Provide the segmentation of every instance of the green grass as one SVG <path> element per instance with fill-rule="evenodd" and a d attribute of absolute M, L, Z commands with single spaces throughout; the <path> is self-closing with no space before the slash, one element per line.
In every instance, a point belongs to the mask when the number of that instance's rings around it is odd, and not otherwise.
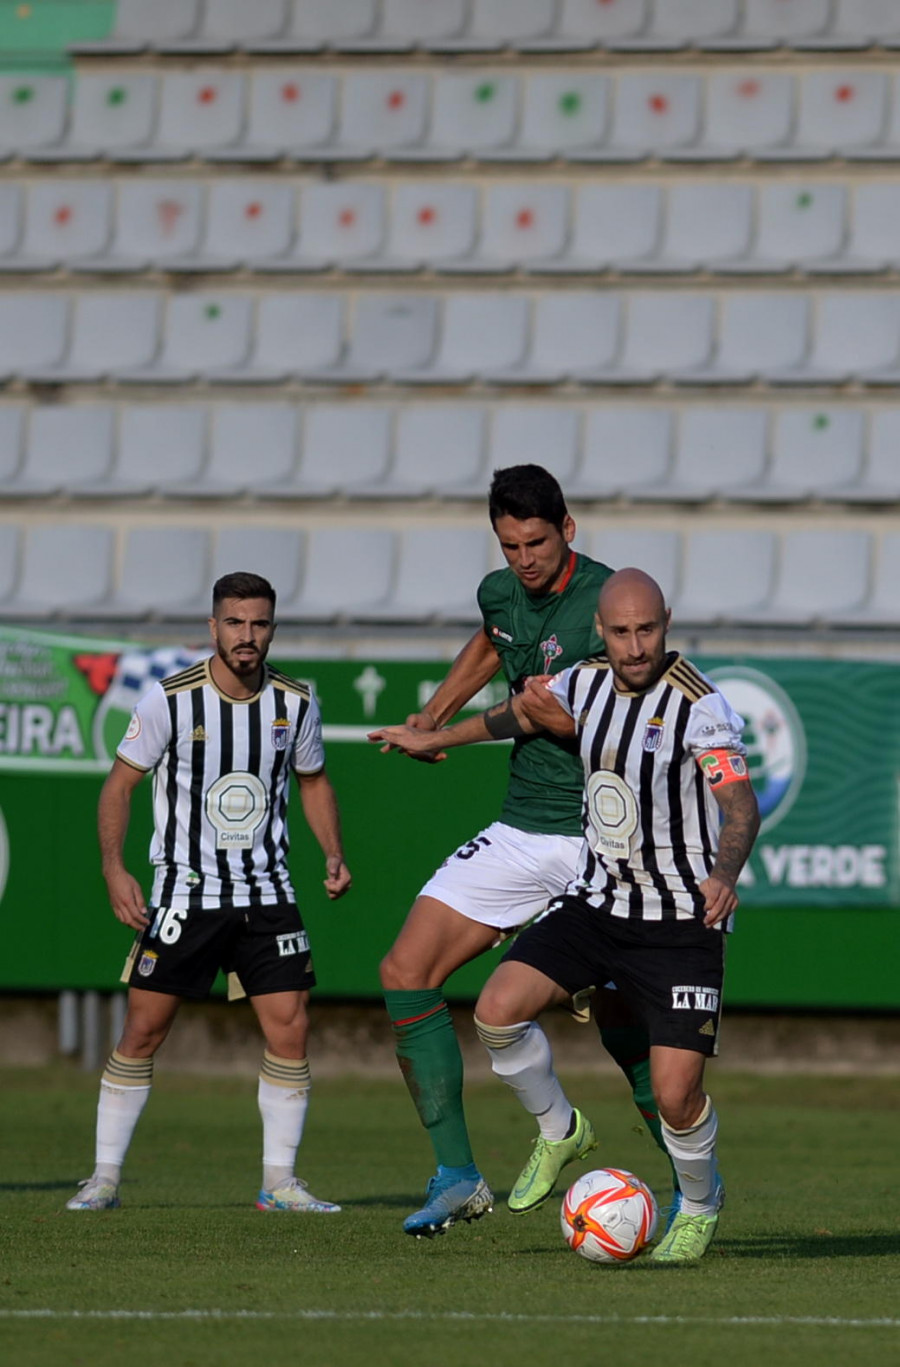
<path fill-rule="evenodd" d="M 399 1231 L 403 1215 L 418 1205 L 431 1157 L 400 1081 L 332 1080 L 316 1084 L 300 1169 L 314 1191 L 346 1205 L 336 1217 L 261 1215 L 252 1207 L 258 1180 L 259 1126 L 253 1081 L 160 1074 L 129 1159 L 120 1212 L 74 1214 L 62 1207 L 90 1166 L 97 1079 L 57 1069 L 0 1071 L 0 1343 L 5 1361 L 20 1367 L 114 1367 L 130 1359 L 145 1367 L 281 1367 L 406 1367 L 458 1367 L 595 1362 L 732 1367 L 900 1362 L 900 1198 L 897 1181 L 898 1079 L 762 1079 L 716 1074 L 711 1083 L 721 1121 L 721 1161 L 730 1192 L 715 1246 L 698 1268 L 596 1267 L 574 1256 L 562 1242 L 555 1201 L 529 1218 L 513 1219 L 499 1199 L 494 1215 L 431 1242 L 411 1240 Z M 602 1142 L 594 1161 L 632 1168 L 667 1198 L 666 1164 L 646 1137 L 638 1133 L 617 1079 L 566 1078 L 569 1093 L 593 1118 Z M 479 1162 L 500 1196 L 527 1155 L 532 1123 L 499 1083 L 469 1088 L 470 1121 Z M 73 1318 L 71 1312 L 153 1311 L 153 1318 Z M 197 1310 L 223 1312 L 229 1319 L 163 1318 Z M 58 1312 L 54 1317 L 22 1317 L 39 1310 Z"/>

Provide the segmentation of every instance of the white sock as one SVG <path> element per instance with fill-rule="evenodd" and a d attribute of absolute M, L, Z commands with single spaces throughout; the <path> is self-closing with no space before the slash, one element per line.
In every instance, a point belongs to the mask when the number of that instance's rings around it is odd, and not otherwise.
<path fill-rule="evenodd" d="M 571 1126 L 573 1111 L 553 1070 L 552 1052 L 546 1035 L 536 1022 L 522 1022 L 506 1027 L 487 1026 L 475 1018 L 476 1031 L 490 1054 L 493 1072 L 514 1090 L 525 1109 L 536 1117 L 542 1138 L 555 1141 L 565 1138 Z"/>
<path fill-rule="evenodd" d="M 718 1123 L 715 1111 L 708 1096 L 703 1111 L 695 1124 L 685 1130 L 673 1130 L 661 1119 L 662 1133 L 680 1183 L 683 1195 L 682 1212 L 691 1215 L 708 1215 L 716 1212 L 715 1194 L 717 1170 L 715 1149 Z"/>
<path fill-rule="evenodd" d="M 310 1075 L 308 1060 L 282 1060 L 266 1051 L 259 1078 L 258 1101 L 263 1127 L 263 1186 L 266 1191 L 271 1191 L 293 1178 L 297 1150 L 301 1141 L 309 1099 Z"/>
<path fill-rule="evenodd" d="M 122 1168 L 135 1128 L 149 1096 L 152 1082 L 153 1058 L 134 1059 L 121 1055 L 114 1050 L 108 1061 L 101 1080 L 97 1112 L 95 1174 L 118 1184 Z"/>

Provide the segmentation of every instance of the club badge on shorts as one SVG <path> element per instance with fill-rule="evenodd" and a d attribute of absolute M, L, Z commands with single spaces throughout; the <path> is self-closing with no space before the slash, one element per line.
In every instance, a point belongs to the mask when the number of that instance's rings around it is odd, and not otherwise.
<path fill-rule="evenodd" d="M 290 733 L 291 725 L 289 720 L 285 718 L 277 719 L 272 723 L 271 732 L 272 745 L 276 751 L 284 751 L 287 747 Z"/>
<path fill-rule="evenodd" d="M 138 975 L 145 977 L 150 977 L 155 968 L 158 958 L 158 953 L 148 950 L 143 952 L 137 966 Z"/>

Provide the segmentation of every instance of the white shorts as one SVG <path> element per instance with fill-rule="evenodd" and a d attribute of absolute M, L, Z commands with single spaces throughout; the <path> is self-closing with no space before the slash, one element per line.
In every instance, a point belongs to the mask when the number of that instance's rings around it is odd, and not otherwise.
<path fill-rule="evenodd" d="M 434 898 L 472 920 L 503 931 L 511 931 L 525 924 L 545 909 L 552 899 L 561 895 L 574 876 L 583 843 L 582 837 L 527 832 L 496 821 L 449 856 L 418 894 Z"/>

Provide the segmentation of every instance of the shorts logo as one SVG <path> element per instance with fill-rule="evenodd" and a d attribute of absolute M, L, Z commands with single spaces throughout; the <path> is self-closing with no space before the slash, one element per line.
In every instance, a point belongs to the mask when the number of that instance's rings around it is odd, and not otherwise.
<path fill-rule="evenodd" d="M 705 1036 L 715 1036 L 715 1028 L 713 1020 L 709 1018 L 700 1029 L 698 1033 Z"/>
<path fill-rule="evenodd" d="M 157 953 L 150 951 L 144 951 L 138 963 L 137 970 L 139 975 L 145 977 L 149 977 L 153 972 L 158 959 Z"/>
<path fill-rule="evenodd" d="M 719 994 L 718 990 L 694 986 L 673 986 L 672 991 L 672 1008 L 679 1010 L 694 1010 L 711 1012 L 717 1014 L 719 1007 Z M 704 1030 L 702 1033 L 709 1033 Z"/>
<path fill-rule="evenodd" d="M 653 752 L 658 751 L 662 743 L 664 724 L 664 718 L 656 716 L 650 719 L 647 724 L 643 735 L 642 747 L 645 752 Z"/>
<path fill-rule="evenodd" d="M 277 751 L 283 751 L 287 748 L 290 732 L 290 720 L 283 718 L 274 720 L 271 729 L 271 738 L 273 747 Z"/>
<path fill-rule="evenodd" d="M 276 936 L 276 941 L 279 957 L 287 957 L 308 952 L 309 948 L 308 934 L 304 931 Z"/>
<path fill-rule="evenodd" d="M 503 640 L 508 643 L 512 643 L 513 639 L 512 635 L 506 632 L 494 624 L 491 629 L 491 633 L 493 636 Z"/>
<path fill-rule="evenodd" d="M 543 654 L 544 658 L 544 672 L 549 673 L 554 660 L 558 659 L 564 652 L 563 648 L 559 642 L 555 633 L 546 640 L 540 643 L 539 647 Z"/>

